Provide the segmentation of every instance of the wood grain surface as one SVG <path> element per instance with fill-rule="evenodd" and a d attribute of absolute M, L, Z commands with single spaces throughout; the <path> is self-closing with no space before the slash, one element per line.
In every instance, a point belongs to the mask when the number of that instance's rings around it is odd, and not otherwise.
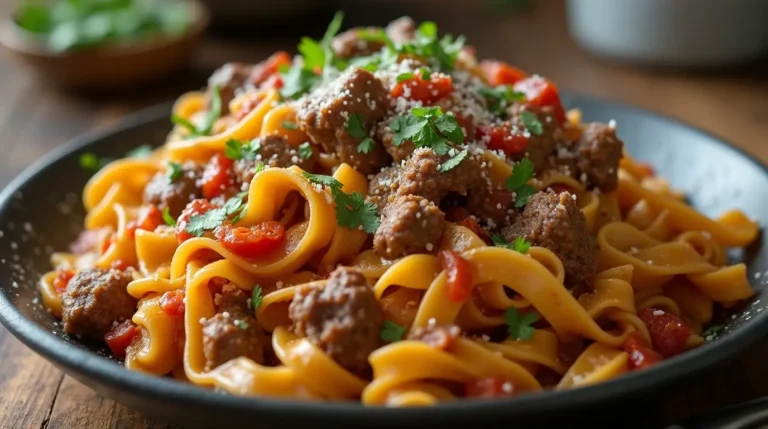
<path fill-rule="evenodd" d="M 766 61 L 741 70 L 700 73 L 655 70 L 612 64 L 593 57 L 579 49 L 568 35 L 562 1 L 540 1 L 533 10 L 515 14 L 488 13 L 453 5 L 448 8 L 414 10 L 411 15 L 418 19 L 435 19 L 444 31 L 466 34 L 480 57 L 496 57 L 551 78 L 562 88 L 643 107 L 715 133 L 743 148 L 764 162 L 768 161 L 768 65 Z M 183 74 L 148 87 L 120 94 L 85 95 L 63 92 L 46 86 L 6 55 L 0 57 L 0 185 L 5 185 L 25 167 L 53 148 L 86 131 L 116 123 L 125 115 L 141 108 L 172 99 L 184 91 L 201 87 L 212 70 L 226 60 L 256 61 L 279 49 L 293 50 L 299 35 L 245 41 L 241 38 L 210 37 L 193 65 Z M 102 396 L 62 373 L 49 363 L 29 350 L 0 326 L 0 428 L 165 428 L 166 424 L 153 421 Z M 649 427 L 658 427 L 741 401 L 768 394 L 768 344 L 757 344 L 738 358 L 675 388 L 657 393 L 640 417 Z M 369 21 L 371 16 L 378 17 L 379 22 L 397 15 L 397 11 L 369 9 L 349 14 L 353 22 Z M 10 2 L 3 2 L 0 12 L 8 13 Z"/>

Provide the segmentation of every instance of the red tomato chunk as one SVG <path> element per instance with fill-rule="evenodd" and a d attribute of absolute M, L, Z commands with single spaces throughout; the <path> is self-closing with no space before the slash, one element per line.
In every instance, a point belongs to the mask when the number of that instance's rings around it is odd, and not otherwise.
<path fill-rule="evenodd" d="M 440 251 L 439 258 L 442 267 L 447 273 L 447 281 L 449 289 L 449 300 L 456 302 L 461 302 L 470 298 L 473 285 L 472 272 L 472 268 L 469 262 L 462 258 L 458 252 L 450 251 Z"/>
<path fill-rule="evenodd" d="M 231 170 L 233 164 L 233 160 L 227 157 L 222 153 L 218 153 L 214 155 L 206 166 L 202 176 L 202 191 L 205 198 L 210 200 L 222 194 L 226 189 L 234 184 L 234 179 Z"/>
<path fill-rule="evenodd" d="M 637 332 L 630 334 L 630 335 L 624 345 L 624 351 L 628 354 L 629 360 L 629 365 L 630 369 L 645 369 L 663 360 L 662 356 L 647 345 L 644 340 Z"/>
<path fill-rule="evenodd" d="M 168 291 L 163 294 L 160 299 L 160 306 L 163 311 L 170 316 L 174 317 L 183 316 L 185 312 L 185 292 L 182 288 L 178 290 Z"/>
<path fill-rule="evenodd" d="M 402 97 L 409 99 L 421 101 L 426 104 L 431 104 L 447 96 L 453 91 L 452 80 L 449 76 L 438 74 L 432 74 L 429 80 L 424 80 L 418 71 L 415 76 L 396 84 L 392 91 L 393 98 Z"/>
<path fill-rule="evenodd" d="M 529 138 L 517 133 L 512 133 L 509 123 L 498 126 L 491 126 L 487 125 L 479 127 L 476 132 L 476 136 L 478 140 L 483 139 L 487 141 L 487 147 L 492 150 L 501 150 L 506 154 L 511 156 L 522 152 L 526 149 L 529 143 Z"/>
<path fill-rule="evenodd" d="M 258 87 L 259 86 L 277 73 L 281 66 L 289 66 L 293 63 L 291 57 L 286 51 L 277 51 L 262 64 L 256 67 L 251 77 L 253 84 Z"/>
<path fill-rule="evenodd" d="M 182 212 L 177 221 L 176 232 L 178 242 L 181 243 L 193 237 L 192 235 L 185 230 L 190 218 L 194 215 L 198 215 L 203 214 L 218 207 L 204 199 L 196 199 L 189 203 Z"/>
<path fill-rule="evenodd" d="M 533 76 L 517 82 L 512 86 L 515 91 L 525 93 L 528 104 L 538 106 L 548 106 L 553 109 L 556 120 L 561 124 L 566 121 L 565 111 L 562 105 L 557 88 L 552 82 L 539 76 Z"/>
<path fill-rule="evenodd" d="M 254 258 L 265 255 L 279 246 L 282 242 L 284 238 L 284 228 L 279 222 L 273 221 L 269 221 L 249 227 L 237 227 L 230 225 L 224 225 L 217 227 L 214 231 L 214 235 L 221 243 L 225 248 L 238 255 L 247 258 Z"/>
<path fill-rule="evenodd" d="M 676 355 L 684 351 L 686 342 L 691 334 L 690 330 L 681 319 L 673 314 L 668 313 L 662 310 L 651 308 L 645 308 L 638 311 L 638 315 L 648 329 L 654 349 L 666 358 Z"/>
<path fill-rule="evenodd" d="M 57 271 L 56 276 L 53 281 L 53 285 L 56 292 L 61 293 L 65 292 L 71 278 L 75 275 L 74 270 L 65 269 L 61 269 Z"/>
<path fill-rule="evenodd" d="M 511 85 L 525 78 L 526 78 L 526 73 L 519 69 L 511 66 L 505 62 L 494 60 L 485 60 L 480 63 L 480 68 L 484 76 L 490 85 L 494 86 L 505 85 Z"/>
<path fill-rule="evenodd" d="M 514 386 L 511 382 L 497 378 L 485 378 L 470 382 L 465 385 L 465 397 L 482 398 L 512 398 L 515 394 L 515 390 Z"/>
<path fill-rule="evenodd" d="M 130 320 L 126 320 L 112 329 L 105 336 L 105 341 L 114 356 L 120 359 L 124 359 L 126 356 L 126 350 L 135 336 L 139 334 L 139 330 Z"/>
<path fill-rule="evenodd" d="M 127 231 L 130 236 L 134 237 L 136 229 L 140 229 L 148 231 L 154 231 L 159 226 L 164 223 L 161 211 L 156 206 L 152 205 L 141 209 L 140 213 L 136 220 L 129 222 L 126 226 Z"/>

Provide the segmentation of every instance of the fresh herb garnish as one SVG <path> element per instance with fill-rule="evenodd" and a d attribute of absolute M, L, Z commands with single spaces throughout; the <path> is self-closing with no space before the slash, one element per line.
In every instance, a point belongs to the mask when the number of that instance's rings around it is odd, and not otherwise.
<path fill-rule="evenodd" d="M 140 146 L 131 150 L 126 153 L 126 156 L 130 158 L 140 158 L 138 159 L 148 158 L 153 152 L 152 146 L 146 144 L 141 146 Z"/>
<path fill-rule="evenodd" d="M 501 116 L 505 114 L 506 108 L 514 102 L 520 102 L 525 101 L 525 94 L 521 92 L 516 92 L 511 87 L 504 85 L 494 87 L 481 87 L 478 91 L 486 100 L 489 110 L 496 115 Z"/>
<path fill-rule="evenodd" d="M 211 92 L 212 96 L 210 109 L 206 112 L 200 125 L 195 125 L 188 120 L 180 116 L 176 115 L 171 115 L 171 121 L 173 124 L 181 126 L 187 129 L 188 133 L 186 138 L 193 138 L 203 136 L 210 136 L 216 121 L 221 117 L 222 102 L 219 87 L 214 85 Z"/>
<path fill-rule="evenodd" d="M 531 312 L 520 317 L 516 307 L 510 307 L 505 314 L 505 322 L 508 327 L 509 338 L 515 340 L 515 339 L 524 340 L 530 340 L 535 330 L 531 325 L 538 319 L 538 314 Z"/>
<path fill-rule="evenodd" d="M 208 230 L 212 230 L 221 225 L 224 221 L 233 216 L 239 220 L 242 216 L 245 209 L 243 202 L 243 198 L 245 194 L 239 194 L 227 200 L 223 206 L 219 208 L 210 210 L 205 213 L 191 216 L 184 230 L 194 236 L 200 237 Z"/>
<path fill-rule="evenodd" d="M 263 298 L 262 293 L 263 295 L 263 291 L 261 286 L 259 285 L 255 285 L 252 290 L 251 299 L 251 307 L 255 310 L 259 308 L 262 302 Z"/>
<path fill-rule="evenodd" d="M 397 76 L 396 79 L 397 83 L 401 83 L 402 82 L 413 78 L 414 76 L 415 75 L 411 72 L 405 72 L 407 73 L 402 73 Z"/>
<path fill-rule="evenodd" d="M 177 223 L 176 219 L 174 219 L 170 213 L 170 211 L 169 207 L 165 207 L 162 212 L 162 217 L 166 225 L 174 227 L 178 224 Z"/>
<path fill-rule="evenodd" d="M 523 123 L 530 133 L 537 136 L 543 134 L 543 127 L 536 114 L 529 111 L 523 111 L 520 113 L 520 117 Z"/>
<path fill-rule="evenodd" d="M 297 127 L 296 123 L 289 121 L 283 121 L 282 124 L 281 124 L 284 129 L 291 130 L 296 130 L 297 128 Z"/>
<path fill-rule="evenodd" d="M 260 140 L 258 137 L 246 143 L 236 139 L 231 139 L 226 142 L 225 149 L 225 156 L 230 159 L 237 160 L 243 159 L 248 160 L 252 160 L 257 159 L 258 153 L 261 148 Z"/>
<path fill-rule="evenodd" d="M 725 327 L 724 325 L 712 325 L 700 334 L 700 336 L 706 339 L 707 337 L 714 336 L 718 335 Z"/>
<path fill-rule="evenodd" d="M 494 245 L 498 247 L 506 248 L 524 254 L 528 251 L 532 244 L 523 237 L 517 237 L 512 243 L 508 243 L 501 234 L 494 234 L 491 238 Z"/>
<path fill-rule="evenodd" d="M 300 144 L 298 148 L 299 155 L 302 160 L 306 160 L 312 157 L 313 153 L 313 150 L 310 143 L 309 142 L 305 142 L 301 144 Z"/>
<path fill-rule="evenodd" d="M 430 81 L 431 79 L 431 74 L 430 70 L 426 68 L 422 68 L 421 71 L 421 79 L 425 81 Z"/>
<path fill-rule="evenodd" d="M 528 181 L 534 177 L 534 166 L 528 158 L 524 158 L 519 163 L 514 166 L 512 174 L 507 180 L 506 185 L 507 189 L 515 193 L 515 207 L 520 208 L 524 207 L 527 204 L 528 200 L 536 191 L 533 187 L 527 184 Z"/>
<path fill-rule="evenodd" d="M 422 147 L 430 148 L 439 155 L 445 155 L 450 149 L 448 142 L 463 144 L 464 136 L 462 131 L 453 115 L 443 113 L 440 107 L 420 107 L 414 109 L 406 116 L 396 116 L 390 125 L 390 129 L 394 132 L 393 143 L 397 146 L 408 140 L 412 141 L 417 148 Z"/>
<path fill-rule="evenodd" d="M 317 175 L 304 172 L 304 175 L 311 183 L 323 185 L 329 188 L 336 205 L 337 219 L 338 225 L 350 229 L 361 229 L 370 234 L 375 233 L 380 224 L 380 220 L 376 205 L 371 202 L 365 202 L 365 198 L 362 194 L 355 192 L 348 194 L 342 191 L 343 184 L 331 176 Z"/>
<path fill-rule="evenodd" d="M 383 341 L 390 342 L 396 342 L 401 340 L 407 328 L 399 325 L 391 321 L 386 320 L 383 327 L 380 332 L 380 337 Z"/>
<path fill-rule="evenodd" d="M 442 163 L 439 169 L 439 173 L 444 173 L 458 166 L 468 155 L 468 151 L 466 149 L 457 153 L 453 157 Z"/>
<path fill-rule="evenodd" d="M 177 162 L 169 161 L 168 164 L 168 168 L 167 177 L 170 183 L 173 183 L 183 175 L 183 169 L 182 164 Z"/>
<path fill-rule="evenodd" d="M 82 169 L 93 174 L 97 172 L 106 165 L 112 161 L 112 159 L 106 157 L 100 158 L 96 155 L 90 152 L 87 152 L 80 155 L 79 160 L 79 164 Z"/>
<path fill-rule="evenodd" d="M 370 137 L 364 127 L 362 120 L 362 116 L 359 114 L 351 114 L 345 127 L 348 133 L 353 137 L 362 139 L 357 147 L 357 151 L 361 153 L 369 153 L 374 148 L 374 142 Z"/>

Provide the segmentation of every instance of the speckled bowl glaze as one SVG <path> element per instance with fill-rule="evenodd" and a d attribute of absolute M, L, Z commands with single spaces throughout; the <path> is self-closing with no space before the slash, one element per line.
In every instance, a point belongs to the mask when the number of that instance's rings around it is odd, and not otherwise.
<path fill-rule="evenodd" d="M 757 296 L 728 322 L 726 328 L 712 342 L 645 370 L 599 385 L 573 390 L 524 395 L 512 400 L 484 401 L 461 401 L 426 409 L 365 408 L 356 403 L 309 403 L 263 398 L 233 397 L 171 380 L 129 371 L 108 357 L 103 345 L 64 335 L 55 319 L 42 307 L 36 288 L 39 277 L 49 269 L 49 255 L 56 249 L 65 249 L 82 227 L 84 213 L 79 195 L 89 176 L 78 167 L 78 155 L 87 150 L 101 156 L 120 157 L 133 147 L 146 143 L 161 144 L 169 130 L 170 104 L 138 113 L 108 132 L 84 136 L 42 159 L 19 176 L 0 194 L 0 319 L 18 339 L 68 373 L 103 394 L 154 417 L 193 427 L 229 427 L 244 424 L 260 427 L 302 427 L 328 423 L 336 427 L 421 427 L 459 424 L 468 427 L 506 427 L 525 424 L 527 428 L 546 427 L 565 422 L 568 426 L 582 421 L 594 426 L 626 405 L 636 406 L 643 396 L 731 357 L 768 333 L 768 311 L 763 311 L 768 300 L 768 251 L 761 245 L 766 233 L 746 249 L 731 253 L 732 259 L 746 261 Z M 632 156 L 649 162 L 677 188 L 686 191 L 692 204 L 708 215 L 715 216 L 729 208 L 740 208 L 762 225 L 768 224 L 768 170 L 746 154 L 715 137 L 646 111 L 570 93 L 564 97 L 567 106 L 582 108 L 584 121 L 614 121 Z"/>

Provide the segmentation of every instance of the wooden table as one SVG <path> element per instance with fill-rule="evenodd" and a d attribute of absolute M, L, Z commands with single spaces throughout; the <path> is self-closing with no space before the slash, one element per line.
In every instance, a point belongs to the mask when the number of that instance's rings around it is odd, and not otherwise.
<path fill-rule="evenodd" d="M 564 89 L 570 89 L 651 109 L 715 133 L 747 150 L 761 160 L 768 161 L 768 65 L 764 63 L 742 71 L 702 74 L 639 69 L 605 63 L 581 51 L 569 38 L 566 30 L 564 7 L 560 1 L 546 1 L 535 10 L 517 15 L 496 14 L 492 17 L 471 11 L 458 11 L 459 6 L 441 7 L 442 11 L 453 8 L 453 17 L 434 16 L 440 11 L 426 10 L 431 16 L 411 13 L 417 19 L 436 19 L 447 32 L 466 34 L 481 56 L 502 58 L 527 70 L 550 77 Z M 59 92 L 43 85 L 7 57 L 0 57 L 0 172 L 0 183 L 5 184 L 25 167 L 56 146 L 85 131 L 113 124 L 128 113 L 149 105 L 172 99 L 183 91 L 200 87 L 212 69 L 227 60 L 257 60 L 280 48 L 292 50 L 298 36 L 250 42 L 210 39 L 188 73 L 145 89 L 120 95 L 81 96 Z M 25 347 L 0 326 L 0 427 L 39 428 L 166 427 L 99 395 L 60 371 Z M 755 345 L 733 362 L 699 377 L 686 385 L 658 393 L 655 406 L 640 413 L 652 428 L 768 393 L 768 343 Z M 369 16 L 392 17 L 392 12 L 375 13 L 369 9 Z M 360 14 L 352 14 L 352 21 L 362 21 Z"/>

